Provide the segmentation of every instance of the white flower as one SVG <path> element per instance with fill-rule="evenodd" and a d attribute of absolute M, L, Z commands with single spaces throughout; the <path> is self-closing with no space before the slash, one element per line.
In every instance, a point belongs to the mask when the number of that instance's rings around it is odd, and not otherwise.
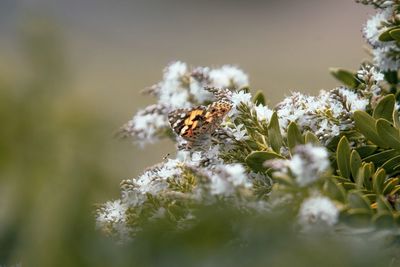
<path fill-rule="evenodd" d="M 158 85 L 158 100 L 159 104 L 169 107 L 170 110 L 180 108 L 187 108 L 191 106 L 189 99 L 189 92 L 187 88 L 189 85 L 189 75 L 187 65 L 184 63 L 178 61 L 171 64 L 165 68 L 164 73 L 164 79 Z"/>
<path fill-rule="evenodd" d="M 240 125 L 233 125 L 233 127 L 226 127 L 225 129 L 227 134 L 231 136 L 236 140 L 239 141 L 246 140 L 250 137 L 247 135 L 247 131 L 243 124 L 238 124 Z"/>
<path fill-rule="evenodd" d="M 188 70 L 187 64 L 183 62 L 177 61 L 176 61 L 167 66 L 164 70 L 164 77 L 163 75 L 164 80 L 178 80 L 185 76 Z"/>
<path fill-rule="evenodd" d="M 250 93 L 247 93 L 243 91 L 238 91 L 240 92 L 236 92 L 232 93 L 230 100 L 232 101 L 233 106 L 237 106 L 241 103 L 243 103 L 247 105 L 251 105 L 252 104 L 251 100 L 251 96 L 252 97 Z"/>
<path fill-rule="evenodd" d="M 297 184 L 302 187 L 306 186 L 314 182 L 319 179 L 321 175 L 329 169 L 330 163 L 326 149 L 322 147 L 315 147 L 310 144 L 298 146 L 295 149 L 295 154 L 289 162 L 289 167 L 291 171 L 294 175 Z"/>
<path fill-rule="evenodd" d="M 392 53 L 399 53 L 399 49 L 395 46 L 388 46 L 390 45 L 383 47 L 378 47 L 372 50 L 374 57 L 374 63 L 383 71 L 388 71 L 392 70 L 397 71 L 400 67 L 400 60 L 394 58 L 389 54 Z"/>
<path fill-rule="evenodd" d="M 240 91 L 238 92 L 234 92 L 229 96 L 229 100 L 230 100 L 232 104 L 232 108 L 230 112 L 228 113 L 228 117 L 232 117 L 234 118 L 237 114 L 237 107 L 242 103 L 248 106 L 252 107 L 253 103 L 251 101 L 251 97 L 252 97 L 250 93 L 245 93 L 244 91 Z"/>
<path fill-rule="evenodd" d="M 302 226 L 306 229 L 312 229 L 312 226 L 330 226 L 334 225 L 338 222 L 339 210 L 335 205 L 329 198 L 322 196 L 312 197 L 304 200 L 300 208 L 299 213 L 299 221 Z"/>
<path fill-rule="evenodd" d="M 203 103 L 207 101 L 211 101 L 213 98 L 213 94 L 210 92 L 204 89 L 204 84 L 197 80 L 192 77 L 191 76 L 190 83 L 190 94 L 195 97 L 196 101 L 199 103 Z"/>
<path fill-rule="evenodd" d="M 247 178 L 244 167 L 240 164 L 231 164 L 227 165 L 221 165 L 216 168 L 210 176 L 211 182 L 211 194 L 216 195 L 222 195 L 226 196 L 228 195 L 232 195 L 237 187 L 241 187 L 248 188 L 252 185 Z"/>
<path fill-rule="evenodd" d="M 376 84 L 384 80 L 384 74 L 380 72 L 376 66 L 368 65 L 369 64 L 365 65 L 362 65 L 361 69 L 357 71 L 357 77 L 362 80 L 367 84 Z"/>
<path fill-rule="evenodd" d="M 228 65 L 225 65 L 220 68 L 211 70 L 209 74 L 209 78 L 211 82 L 211 86 L 213 86 L 219 88 L 231 88 L 240 89 L 249 85 L 249 82 L 248 77 L 243 71 L 236 67 Z"/>
<path fill-rule="evenodd" d="M 273 111 L 266 106 L 260 104 L 254 107 L 254 108 L 256 112 L 257 117 L 259 121 L 264 121 L 269 122 L 271 117 L 273 113 Z"/>
<path fill-rule="evenodd" d="M 369 100 L 365 98 L 361 98 L 358 94 L 353 91 L 347 90 L 349 89 L 339 88 L 339 93 L 346 97 L 346 101 L 349 105 L 350 107 L 350 111 L 355 112 L 353 111 L 361 110 L 365 110 L 368 104 L 369 104 Z M 337 113 L 338 116 L 340 111 L 341 113 L 341 109 L 339 109 Z"/>
<path fill-rule="evenodd" d="M 112 222 L 124 222 L 126 219 L 125 215 L 127 208 L 127 206 L 120 200 L 117 200 L 113 201 L 109 201 L 104 204 L 103 205 L 99 213 L 97 213 L 97 217 L 96 219 L 98 224 L 101 225 L 105 223 Z"/>
<path fill-rule="evenodd" d="M 364 36 L 371 45 L 375 47 L 378 46 L 383 45 L 383 42 L 379 41 L 379 37 L 382 33 L 388 29 L 384 24 L 393 14 L 393 9 L 390 7 L 380 11 L 369 19 L 363 29 L 363 32 Z"/>
<path fill-rule="evenodd" d="M 164 129 L 170 127 L 165 113 L 165 107 L 160 105 L 151 105 L 136 113 L 135 116 L 122 127 L 122 133 L 126 135 L 133 136 L 136 138 L 140 146 L 142 146 L 147 143 L 152 143 L 158 139 L 159 135 Z"/>
<path fill-rule="evenodd" d="M 136 179 L 132 179 L 132 183 L 137 186 L 137 190 L 142 194 L 151 193 L 149 194 L 155 195 L 164 190 L 168 187 L 167 179 L 179 176 L 182 172 L 181 167 L 182 162 L 178 160 L 174 159 L 170 159 L 166 162 L 152 168 L 146 171 L 140 176 Z"/>

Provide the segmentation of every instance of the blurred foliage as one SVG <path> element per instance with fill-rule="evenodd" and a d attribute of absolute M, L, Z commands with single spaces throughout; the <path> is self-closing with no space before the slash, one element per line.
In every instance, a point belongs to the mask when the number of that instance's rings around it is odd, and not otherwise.
<path fill-rule="evenodd" d="M 0 265 L 22 262 L 23 266 L 65 266 L 83 266 L 88 256 L 91 242 L 96 238 L 93 213 L 93 204 L 99 196 L 98 192 L 107 191 L 106 177 L 113 177 L 106 162 L 106 148 L 100 141 L 100 133 L 110 130 L 109 123 L 86 108 L 75 100 L 68 97 L 67 63 L 58 32 L 49 19 L 33 19 L 24 25 L 21 38 L 26 70 L 15 70 L 13 78 L 0 74 L 0 120 L 2 124 L 0 132 Z"/>
<path fill-rule="evenodd" d="M 101 143 L 100 133 L 109 130 L 109 122 L 87 110 L 85 106 L 67 97 L 68 83 L 68 66 L 59 33 L 48 20 L 30 21 L 23 32 L 22 37 L 28 75 L 22 74 L 17 70 L 13 78 L 0 74 L 0 120 L 2 124 L 0 132 L 0 265 L 11 266 L 20 262 L 24 266 L 267 266 L 387 266 L 390 250 L 381 250 L 397 240 L 387 240 L 388 244 L 371 241 L 361 244 L 350 238 L 339 240 L 331 236 L 300 236 L 293 231 L 291 224 L 292 218 L 247 216 L 222 206 L 209 206 L 205 209 L 199 208 L 196 215 L 198 222 L 192 229 L 175 232 L 168 223 L 162 221 L 141 232 L 134 242 L 123 246 L 116 243 L 95 230 L 94 205 L 103 193 L 109 191 L 107 179 L 116 175 L 107 165 L 107 151 Z M 233 221 L 237 228 L 228 227 Z"/>

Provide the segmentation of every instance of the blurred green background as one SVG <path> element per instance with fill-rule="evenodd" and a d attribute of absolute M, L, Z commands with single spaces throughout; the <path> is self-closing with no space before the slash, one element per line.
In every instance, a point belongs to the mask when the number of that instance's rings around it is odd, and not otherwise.
<path fill-rule="evenodd" d="M 160 161 L 166 153 L 173 151 L 173 145 L 167 140 L 141 150 L 128 141 L 113 139 L 114 132 L 140 108 L 152 102 L 150 98 L 139 94 L 140 90 L 161 80 L 163 66 L 174 60 L 181 60 L 196 66 L 218 66 L 224 64 L 237 64 L 249 74 L 253 89 L 263 89 L 272 106 L 292 90 L 314 93 L 323 88 L 328 89 L 338 85 L 329 75 L 328 68 L 334 66 L 355 69 L 366 56 L 362 48 L 361 27 L 373 10 L 347 0 L 331 1 L 308 0 L 235 1 L 182 1 L 145 0 L 123 1 L 0 0 L 0 176 L 0 266 L 22 262 L 22 266 L 130 266 L 132 248 L 122 248 L 98 235 L 94 228 L 94 205 L 119 197 L 119 181 L 136 176 L 146 167 Z M 161 262 L 142 262 L 137 266 L 154 266 Z"/>

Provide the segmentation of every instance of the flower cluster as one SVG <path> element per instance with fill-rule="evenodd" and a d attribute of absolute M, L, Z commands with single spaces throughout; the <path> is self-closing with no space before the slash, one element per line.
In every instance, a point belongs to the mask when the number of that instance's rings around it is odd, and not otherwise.
<path fill-rule="evenodd" d="M 353 126 L 351 118 L 352 113 L 357 110 L 365 110 L 370 101 L 347 88 L 341 87 L 327 92 L 322 90 L 318 96 L 309 96 L 299 93 L 294 93 L 277 105 L 277 110 L 281 127 L 285 132 L 290 122 L 296 122 L 304 131 L 308 130 L 313 132 L 321 141 L 328 142 L 334 137 L 339 135 L 341 131 L 350 130 Z"/>
<path fill-rule="evenodd" d="M 168 113 L 174 110 L 179 109 L 190 108 L 199 105 L 205 105 L 216 99 L 215 96 L 205 88 L 210 87 L 236 89 L 242 89 L 248 87 L 249 83 L 248 76 L 241 70 L 234 66 L 229 65 L 225 65 L 220 68 L 196 67 L 190 69 L 186 63 L 178 61 L 171 64 L 164 69 L 164 73 L 162 81 L 144 90 L 144 93 L 152 95 L 157 98 L 157 103 L 137 112 L 132 119 L 122 127 L 121 132 L 122 136 L 131 136 L 135 138 L 139 144 L 143 145 L 147 143 L 151 143 L 168 134 L 170 130 L 167 117 Z"/>
<path fill-rule="evenodd" d="M 166 219 L 178 229 L 186 228 L 196 221 L 195 210 L 200 206 L 208 207 L 217 203 L 228 203 L 233 209 L 254 214 L 269 214 L 277 210 L 291 213 L 303 230 L 320 229 L 366 218 L 377 225 L 385 223 L 394 224 L 400 214 L 400 176 L 399 153 L 400 125 L 395 94 L 384 89 L 384 84 L 390 83 L 392 92 L 398 85 L 388 78 L 387 71 L 396 70 L 400 67 L 398 58 L 384 54 L 385 59 L 379 60 L 375 57 L 376 65 L 363 63 L 357 73 L 341 72 L 345 85 L 328 91 L 322 90 L 315 96 L 294 92 L 272 108 L 265 105 L 265 96 L 260 92 L 254 95 L 250 94 L 248 77 L 242 70 L 228 65 L 213 69 L 205 67 L 190 68 L 183 62 L 174 62 L 164 70 L 163 80 L 145 91 L 157 98 L 157 102 L 141 110 L 123 128 L 123 133 L 136 139 L 143 145 L 163 137 L 171 137 L 177 144 L 176 158 L 168 158 L 143 172 L 139 177 L 125 180 L 121 183 L 121 198 L 101 205 L 97 212 L 97 226 L 108 234 L 122 240 L 133 238 L 142 228 L 158 219 Z M 380 49 L 397 49 L 397 41 L 382 40 L 382 35 L 397 25 L 397 4 L 390 1 L 362 1 L 380 9 L 379 13 L 367 23 L 363 33 L 376 52 Z"/>
<path fill-rule="evenodd" d="M 394 1 L 372 1 L 379 9 L 378 13 L 369 19 L 363 29 L 363 34 L 367 41 L 372 47 L 372 51 L 374 58 L 374 63 L 383 71 L 396 71 L 400 66 L 400 49 L 397 38 L 393 33 L 400 28 L 398 9 Z"/>

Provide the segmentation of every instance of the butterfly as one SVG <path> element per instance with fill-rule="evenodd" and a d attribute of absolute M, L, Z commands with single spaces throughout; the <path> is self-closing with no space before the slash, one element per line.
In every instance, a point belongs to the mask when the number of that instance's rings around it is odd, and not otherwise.
<path fill-rule="evenodd" d="M 190 109 L 178 109 L 171 112 L 168 115 L 169 122 L 173 131 L 187 141 L 187 148 L 191 148 L 197 146 L 202 145 L 209 137 L 220 125 L 226 115 L 232 108 L 232 103 L 226 100 L 219 100 L 207 106 L 200 106 Z"/>

